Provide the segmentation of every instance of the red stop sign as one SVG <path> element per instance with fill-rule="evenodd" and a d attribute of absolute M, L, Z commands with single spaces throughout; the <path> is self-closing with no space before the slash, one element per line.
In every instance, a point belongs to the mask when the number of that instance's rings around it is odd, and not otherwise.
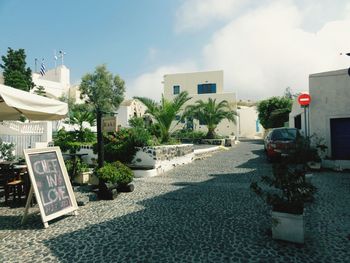
<path fill-rule="evenodd" d="M 302 106 L 308 106 L 310 104 L 311 100 L 311 96 L 308 94 L 305 93 L 298 96 L 298 103 Z"/>

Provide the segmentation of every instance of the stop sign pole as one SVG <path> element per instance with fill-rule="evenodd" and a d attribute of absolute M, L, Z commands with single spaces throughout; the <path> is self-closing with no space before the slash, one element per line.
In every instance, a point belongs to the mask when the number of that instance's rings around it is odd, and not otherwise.
<path fill-rule="evenodd" d="M 306 93 L 303 93 L 298 96 L 298 103 L 304 108 L 304 112 L 305 130 L 305 136 L 308 137 L 308 128 L 307 123 L 309 123 L 309 115 L 307 121 L 306 110 L 307 107 L 308 111 L 309 114 L 309 105 L 311 101 L 311 97 L 310 95 Z"/>

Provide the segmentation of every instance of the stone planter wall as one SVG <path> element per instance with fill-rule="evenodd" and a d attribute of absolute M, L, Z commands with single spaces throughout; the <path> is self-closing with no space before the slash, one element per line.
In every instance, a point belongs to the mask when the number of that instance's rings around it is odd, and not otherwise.
<path fill-rule="evenodd" d="M 137 166 L 144 167 L 149 167 L 157 170 L 157 174 L 160 174 L 169 170 L 178 165 L 189 163 L 193 160 L 194 156 L 194 149 L 193 144 L 183 144 L 179 145 L 154 146 L 148 147 L 139 147 L 132 161 L 133 168 L 137 170 Z"/>

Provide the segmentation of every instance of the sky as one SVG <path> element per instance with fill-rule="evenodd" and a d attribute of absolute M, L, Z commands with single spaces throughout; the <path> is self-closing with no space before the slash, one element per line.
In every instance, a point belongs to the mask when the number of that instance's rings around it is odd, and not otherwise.
<path fill-rule="evenodd" d="M 158 0 L 64 0 L 57 1 L 37 0 L 26 1 L 16 0 L 0 0 L 0 55 L 5 55 L 8 47 L 15 49 L 24 48 L 27 56 L 27 65 L 35 70 L 34 61 L 44 59 L 46 68 L 54 68 L 54 50 L 66 52 L 64 63 L 70 70 L 72 84 L 78 84 L 84 74 L 93 72 L 96 66 L 106 64 L 109 71 L 122 77 L 126 82 L 126 97 L 144 96 L 157 100 L 161 98 L 163 76 L 167 74 L 199 71 L 224 70 L 224 91 L 235 92 L 238 99 L 260 100 L 273 96 L 281 96 L 288 86 L 295 93 L 308 90 L 308 74 L 350 67 L 350 57 L 339 53 L 350 53 L 350 2 L 346 0 Z"/>

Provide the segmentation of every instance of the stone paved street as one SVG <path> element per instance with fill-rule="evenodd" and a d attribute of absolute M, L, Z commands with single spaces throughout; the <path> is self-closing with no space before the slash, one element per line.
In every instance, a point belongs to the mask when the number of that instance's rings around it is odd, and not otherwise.
<path fill-rule="evenodd" d="M 271 240 L 269 208 L 250 191 L 249 184 L 254 178 L 271 172 L 271 165 L 266 162 L 263 153 L 263 146 L 260 141 L 243 142 L 229 150 L 216 153 L 211 157 L 179 167 L 161 176 L 135 180 L 135 192 L 120 194 L 115 201 L 101 201 L 89 202 L 85 207 L 80 207 L 78 216 L 65 216 L 49 223 L 49 229 L 43 229 L 40 217 L 37 213 L 30 217 L 26 225 L 20 226 L 20 220 L 24 209 L 0 206 L 0 262 L 196 262 L 350 262 L 350 173 L 326 171 L 314 174 L 313 181 L 319 190 L 316 196 L 316 202 L 306 208 L 306 242 L 304 246 Z"/>

